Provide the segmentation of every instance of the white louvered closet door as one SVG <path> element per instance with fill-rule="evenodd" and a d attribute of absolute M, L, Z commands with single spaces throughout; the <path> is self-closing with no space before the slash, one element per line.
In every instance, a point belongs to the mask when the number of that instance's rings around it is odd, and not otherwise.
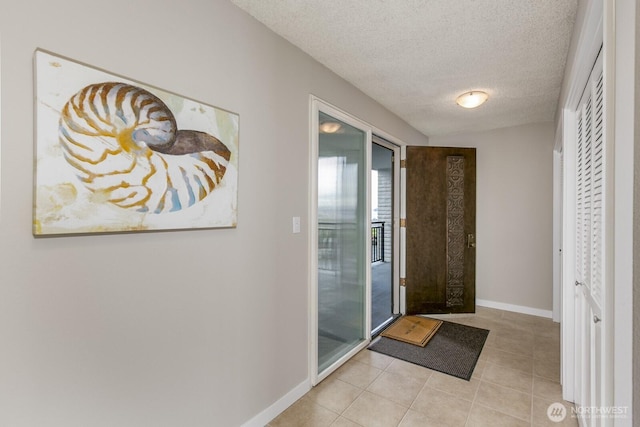
<path fill-rule="evenodd" d="M 589 426 L 607 425 L 608 420 L 604 417 L 593 416 L 594 408 L 601 408 L 605 405 L 607 391 L 603 379 L 606 374 L 606 354 L 603 321 L 609 321 L 604 312 L 603 290 L 605 273 L 604 253 L 605 211 L 605 164 L 606 156 L 604 132 L 604 101 L 602 59 L 600 54 L 597 60 L 576 112 L 576 264 L 576 392 L 576 404 L 582 416 L 582 425 Z"/>

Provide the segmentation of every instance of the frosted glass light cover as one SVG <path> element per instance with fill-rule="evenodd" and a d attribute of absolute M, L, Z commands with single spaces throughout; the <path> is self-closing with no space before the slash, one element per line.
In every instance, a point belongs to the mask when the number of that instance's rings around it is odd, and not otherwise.
<path fill-rule="evenodd" d="M 467 108 L 473 108 L 477 107 L 482 104 L 488 99 L 488 95 L 486 92 L 478 91 L 471 91 L 465 93 L 461 95 L 456 99 L 456 103 L 462 107 Z"/>

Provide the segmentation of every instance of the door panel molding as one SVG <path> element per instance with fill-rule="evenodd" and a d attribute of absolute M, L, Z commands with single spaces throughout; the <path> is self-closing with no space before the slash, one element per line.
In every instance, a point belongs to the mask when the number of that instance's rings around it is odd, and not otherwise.
<path fill-rule="evenodd" d="M 447 157 L 446 175 L 447 195 L 446 209 L 447 245 L 446 259 L 447 267 L 445 307 L 456 307 L 464 305 L 464 285 L 465 251 L 466 237 L 464 220 L 465 214 L 465 194 L 464 190 L 465 184 L 465 156 L 451 155 Z M 473 232 L 468 235 L 474 236 Z"/>

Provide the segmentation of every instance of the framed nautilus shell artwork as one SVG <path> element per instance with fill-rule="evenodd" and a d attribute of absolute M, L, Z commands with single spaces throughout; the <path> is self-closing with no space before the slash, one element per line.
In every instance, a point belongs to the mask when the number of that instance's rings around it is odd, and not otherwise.
<path fill-rule="evenodd" d="M 35 53 L 36 96 L 36 142 L 33 234 L 37 236 L 82 233 L 133 232 L 137 231 L 235 227 L 237 219 L 237 199 L 239 118 L 237 114 L 121 77 L 38 49 Z"/>

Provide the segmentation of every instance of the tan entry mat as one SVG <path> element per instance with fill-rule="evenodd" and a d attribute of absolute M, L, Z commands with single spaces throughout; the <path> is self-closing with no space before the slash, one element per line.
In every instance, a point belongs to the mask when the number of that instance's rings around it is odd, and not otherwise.
<path fill-rule="evenodd" d="M 404 316 L 395 322 L 384 331 L 381 336 L 424 347 L 427 343 L 435 334 L 443 322 L 439 320 L 416 316 Z"/>

